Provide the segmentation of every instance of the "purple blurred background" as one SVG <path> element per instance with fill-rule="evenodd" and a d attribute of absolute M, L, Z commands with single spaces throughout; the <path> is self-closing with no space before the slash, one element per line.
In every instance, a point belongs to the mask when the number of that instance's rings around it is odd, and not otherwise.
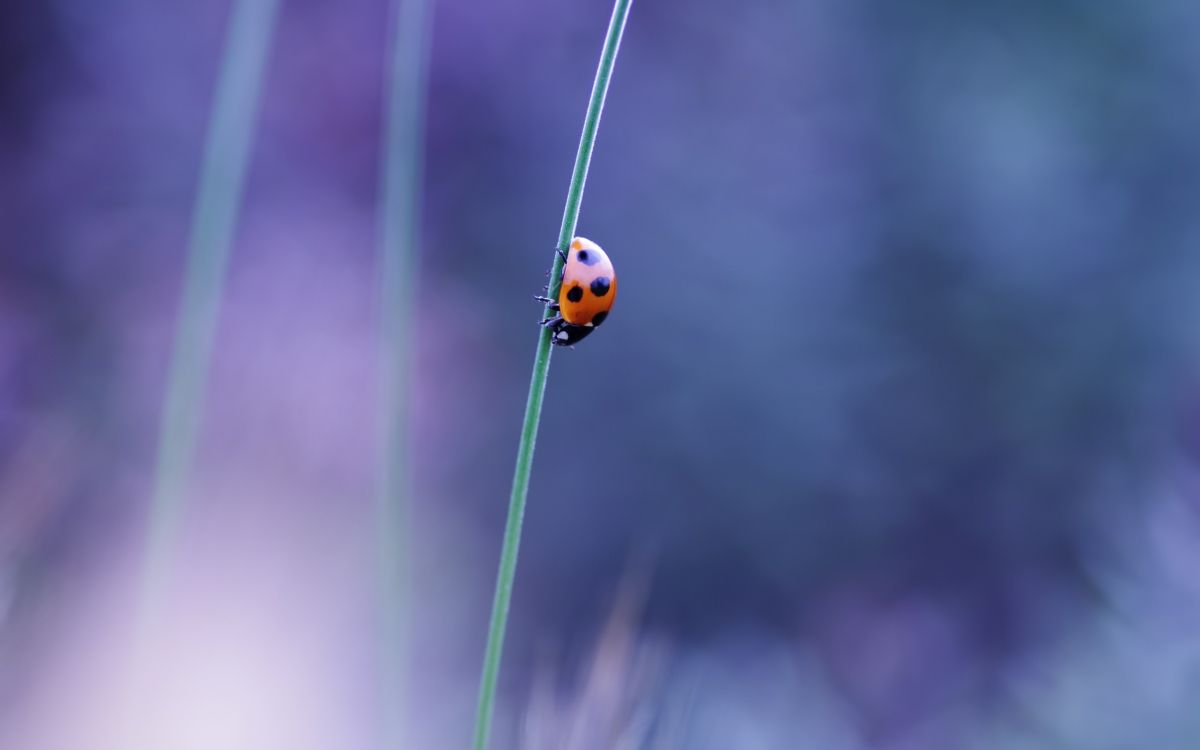
<path fill-rule="evenodd" d="M 1184 0 L 884 4 L 836 0 L 736 3 L 635 2 L 599 135 L 578 231 L 604 245 L 621 275 L 621 300 L 603 329 L 577 349 L 554 354 L 507 643 L 493 747 L 567 748 L 1075 749 L 1200 747 L 1200 74 L 1200 6 Z M 230 4 L 48 0 L 0 9 L 0 747 L 19 749 L 382 748 L 374 494 L 378 461 L 378 168 L 389 7 L 381 0 L 285 1 L 273 41 L 185 511 L 171 629 L 147 648 L 171 681 L 149 691 L 128 663 L 130 621 L 194 196 Z M 530 298 L 543 284 L 610 4 L 605 1 L 500 5 L 441 0 L 434 9 L 413 370 L 412 647 L 409 742 L 414 748 L 466 747 L 539 308 Z"/>

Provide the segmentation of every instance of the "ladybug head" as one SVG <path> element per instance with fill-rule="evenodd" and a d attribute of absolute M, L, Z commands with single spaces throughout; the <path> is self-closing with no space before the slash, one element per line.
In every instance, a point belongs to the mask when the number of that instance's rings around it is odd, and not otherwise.
<path fill-rule="evenodd" d="M 594 330 L 594 326 L 582 326 L 570 324 L 560 319 L 549 327 L 551 332 L 551 342 L 557 346 L 571 346 L 585 338 Z"/>

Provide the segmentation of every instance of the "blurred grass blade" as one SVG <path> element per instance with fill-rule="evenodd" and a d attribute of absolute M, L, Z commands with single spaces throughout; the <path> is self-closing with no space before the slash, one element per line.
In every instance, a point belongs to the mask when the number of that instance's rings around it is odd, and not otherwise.
<path fill-rule="evenodd" d="M 208 130 L 197 198 L 194 203 L 181 306 L 173 345 L 159 439 L 155 478 L 142 573 L 141 603 L 143 619 L 155 617 L 170 575 L 184 492 L 197 440 L 203 393 L 208 372 L 230 248 L 242 193 L 265 64 L 281 0 L 236 0 L 233 7 Z"/>
<path fill-rule="evenodd" d="M 414 277 L 418 247 L 427 56 L 431 0 L 399 0 L 393 3 L 390 72 L 386 77 L 386 116 L 382 148 L 383 160 L 378 210 L 381 251 L 381 342 L 380 394 L 382 409 L 376 528 L 381 610 L 384 748 L 404 747 L 405 667 L 407 660 L 408 617 L 405 608 L 409 588 L 407 579 L 408 521 L 411 490 L 409 385 L 413 332 Z"/>
<path fill-rule="evenodd" d="M 517 561 L 531 468 L 550 361 L 552 332 L 547 328 L 541 328 L 539 335 L 518 451 L 489 628 L 480 686 L 473 745 L 474 750 L 485 750 L 492 721 L 500 661 Z M 563 215 L 557 247 L 565 252 L 574 234 L 596 134 L 614 64 L 632 0 L 616 0 L 603 47 L 586 114 Z M 552 281 L 548 296 L 556 299 L 563 264 L 560 256 L 555 252 L 550 277 Z M 544 319 L 552 316 L 548 306 L 543 312 Z"/>

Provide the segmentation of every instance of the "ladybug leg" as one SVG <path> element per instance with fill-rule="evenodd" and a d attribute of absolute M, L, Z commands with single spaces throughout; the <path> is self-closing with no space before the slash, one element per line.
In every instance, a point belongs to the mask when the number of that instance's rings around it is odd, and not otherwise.
<path fill-rule="evenodd" d="M 564 264 L 568 261 L 568 257 L 566 253 L 563 249 L 555 247 L 557 253 L 562 260 Z"/>
<path fill-rule="evenodd" d="M 555 328 L 564 322 L 564 319 L 559 315 L 552 318 L 548 318 L 540 321 L 540 326 Z"/>
<path fill-rule="evenodd" d="M 534 299 L 538 301 L 549 305 L 549 308 L 553 311 L 558 311 L 560 308 L 559 303 L 550 298 L 543 296 L 535 295 Z"/>

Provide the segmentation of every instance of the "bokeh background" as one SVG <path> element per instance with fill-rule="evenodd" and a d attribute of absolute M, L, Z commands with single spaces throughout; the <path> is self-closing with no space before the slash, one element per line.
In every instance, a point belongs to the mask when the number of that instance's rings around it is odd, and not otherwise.
<path fill-rule="evenodd" d="M 949 2 L 639 0 L 633 9 L 598 140 L 578 231 L 606 246 L 621 276 L 620 301 L 602 331 L 553 359 L 504 662 L 494 748 L 1189 750 L 1200 747 L 1200 44 L 1200 6 L 1189 0 Z M 146 637 L 132 617 L 194 198 L 231 3 L 47 0 L 0 8 L 0 747 L 16 750 L 385 748 L 390 714 L 380 666 L 392 635 L 380 626 L 375 495 L 380 465 L 392 459 L 380 441 L 378 183 L 390 8 L 383 0 L 284 0 L 271 46 L 185 504 L 169 624 Z M 410 561 L 406 747 L 466 747 L 539 309 L 530 298 L 543 284 L 609 7 L 605 0 L 503 4 L 437 0 L 430 29 L 421 222 L 413 310 L 410 514 L 396 535 Z"/>

